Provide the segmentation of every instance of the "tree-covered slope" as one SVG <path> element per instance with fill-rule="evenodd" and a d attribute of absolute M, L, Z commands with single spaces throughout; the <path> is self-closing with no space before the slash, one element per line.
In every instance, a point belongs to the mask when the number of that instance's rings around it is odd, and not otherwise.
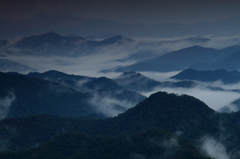
<path fill-rule="evenodd" d="M 101 154 L 106 157 L 116 157 L 129 158 L 136 157 L 156 158 L 156 157 L 173 159 L 182 158 L 203 158 L 202 154 L 205 141 L 207 148 L 212 149 L 217 152 L 224 151 L 229 158 L 234 159 L 239 157 L 238 153 L 240 149 L 239 144 L 240 140 L 239 113 L 225 114 L 217 113 L 199 100 L 191 96 L 170 94 L 163 92 L 159 92 L 154 94 L 139 104 L 116 117 L 103 120 L 84 120 L 73 118 L 52 116 L 48 115 L 41 115 L 25 117 L 9 118 L 0 121 L 0 146 L 1 150 L 22 150 L 18 152 L 4 152 L 0 153 L 0 157 L 7 158 L 46 158 L 50 157 L 57 158 L 85 158 L 85 156 L 92 158 L 100 158 L 97 154 Z M 208 156 L 206 152 L 204 154 Z"/>
<path fill-rule="evenodd" d="M 26 74 L 28 75 L 26 76 L 39 78 L 57 82 L 81 92 L 86 92 L 91 93 L 93 97 L 91 101 L 94 103 L 98 103 L 102 105 L 109 105 L 111 102 L 114 108 L 115 106 L 113 105 L 118 105 L 122 107 L 124 111 L 128 108 L 133 106 L 137 104 L 141 101 L 145 99 L 146 97 L 136 92 L 132 91 L 129 90 L 117 84 L 114 80 L 104 77 L 95 78 L 93 77 L 89 77 L 77 75 L 71 75 L 67 74 L 57 71 L 52 70 L 43 73 L 39 73 L 37 72 Z M 122 110 L 118 112 L 123 112 L 123 110 Z M 105 102 L 107 101 L 108 103 Z M 113 108 L 108 108 L 111 109 Z"/>
<path fill-rule="evenodd" d="M 152 130 L 144 133 L 139 133 L 126 137 L 100 136 L 96 136 L 79 133 L 69 133 L 58 136 L 47 142 L 39 147 L 20 152 L 14 153 L 7 152 L 3 153 L 0 153 L 0 157 L 11 159 L 36 159 L 40 158 L 51 159 L 55 158 L 62 159 L 68 158 L 71 159 L 78 158 L 85 159 L 89 158 L 100 159 L 106 158 L 123 159 L 129 159 L 146 158 L 153 159 L 157 158 L 170 159 L 208 159 L 205 157 L 190 143 L 186 140 L 178 137 L 178 136 L 168 132 L 160 130 Z"/>
<path fill-rule="evenodd" d="M 60 82 L 66 80 L 80 81 L 87 80 L 92 80 L 96 78 L 83 76 L 77 75 L 75 75 L 71 74 L 71 75 L 61 72 L 54 70 L 49 70 L 51 71 L 42 72 L 44 73 L 32 72 L 28 73 L 26 76 L 30 77 L 34 77 L 43 79 L 47 79 L 48 80 L 57 82 L 60 81 Z"/>
<path fill-rule="evenodd" d="M 169 94 L 165 92 L 160 92 L 153 94 L 135 107 L 128 110 L 124 113 L 119 115 L 118 117 L 114 119 L 118 123 L 120 128 L 122 132 L 126 133 L 141 131 L 156 127 L 160 127 L 174 132 L 177 131 L 183 132 L 186 136 L 194 134 L 195 138 L 199 135 L 198 131 L 201 130 L 201 135 L 204 133 L 213 133 L 216 131 L 216 127 L 213 126 L 214 122 L 212 119 L 215 113 L 214 111 L 201 101 L 195 98 L 190 96 L 184 95 Z"/>
<path fill-rule="evenodd" d="M 63 116 L 72 116 L 77 117 L 86 116 L 90 114 L 96 113 L 92 106 L 89 102 L 91 96 L 88 94 L 81 93 L 70 88 L 57 83 L 52 82 L 40 79 L 27 77 L 21 75 L 17 75 L 4 73 L 0 73 L 0 81 L 1 113 L 1 118 L 9 117 L 22 116 L 34 115 L 39 114 L 47 114 Z"/>
<path fill-rule="evenodd" d="M 90 134 L 107 135 L 126 135 L 138 132 L 143 132 L 155 128 L 161 128 L 170 131 L 175 132 L 177 131 L 182 133 L 187 138 L 195 139 L 202 135 L 209 134 L 215 134 L 217 130 L 217 125 L 214 119 L 215 112 L 204 104 L 204 103 L 190 96 L 184 95 L 180 96 L 173 94 L 168 94 L 164 92 L 159 92 L 150 96 L 150 97 L 124 113 L 116 117 L 104 120 L 89 120 L 65 119 L 48 116 L 46 116 L 6 119 L 0 122 L 1 129 L 0 138 L 4 139 L 4 135 L 8 134 L 8 142 L 13 142 L 20 139 L 32 144 L 25 146 L 19 146 L 20 142 L 8 149 L 18 149 L 17 147 L 27 148 L 31 145 L 44 142 L 53 136 L 60 133 L 76 131 Z M 41 132 L 48 132 L 53 135 L 49 135 Z M 18 132 L 17 137 L 13 132 Z M 30 137 L 28 132 L 31 132 Z M 33 126 L 27 126 L 29 125 L 35 125 Z"/>

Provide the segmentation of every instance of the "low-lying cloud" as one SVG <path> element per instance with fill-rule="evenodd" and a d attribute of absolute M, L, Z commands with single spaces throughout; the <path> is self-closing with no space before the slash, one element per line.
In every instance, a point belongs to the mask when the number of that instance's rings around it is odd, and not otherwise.
<path fill-rule="evenodd" d="M 27 66 L 31 68 L 35 69 L 40 72 L 51 70 L 58 70 L 63 72 L 70 73 L 92 76 L 98 76 L 105 75 L 102 73 L 100 75 L 99 71 L 116 67 L 117 66 L 124 66 L 129 65 L 135 63 L 138 59 L 127 59 L 129 56 L 138 54 L 139 52 L 149 51 L 153 52 L 150 54 L 146 52 L 146 58 L 158 57 L 164 54 L 181 49 L 195 45 L 200 45 L 204 47 L 210 47 L 218 49 L 225 47 L 234 45 L 239 44 L 240 41 L 239 38 L 231 37 L 210 37 L 211 39 L 206 41 L 196 38 L 196 40 L 189 40 L 189 37 L 181 37 L 179 38 L 166 39 L 156 38 L 134 38 L 134 41 L 112 44 L 114 45 L 103 46 L 96 48 L 87 54 L 83 54 L 80 56 L 75 58 L 71 57 L 61 57 L 56 54 L 53 56 L 44 57 L 46 56 L 23 56 L 25 55 L 19 56 L 15 53 L 15 56 L 6 54 L 6 58 Z M 16 52 L 21 52 L 20 48 L 11 48 Z M 75 50 L 76 52 L 79 50 Z"/>
<path fill-rule="evenodd" d="M 89 101 L 89 102 L 93 107 L 96 111 L 97 112 L 102 114 L 108 117 L 112 117 L 116 116 L 121 113 L 122 113 L 128 109 L 128 107 L 132 107 L 133 106 L 128 104 L 131 104 L 126 101 L 122 101 L 112 98 L 100 96 L 97 94 L 95 94 Z"/>
<path fill-rule="evenodd" d="M 211 137 L 207 136 L 206 136 L 201 139 L 201 145 L 200 147 L 204 155 L 212 158 L 219 159 L 230 159 L 229 155 L 228 154 L 224 145 L 219 141 L 218 141 Z"/>
<path fill-rule="evenodd" d="M 3 97 L 0 98 L 0 119 L 2 119 L 6 118 L 8 114 L 13 101 L 15 100 L 15 97 L 13 93 L 9 93 L 7 96 Z"/>
<path fill-rule="evenodd" d="M 160 81 L 165 81 L 169 80 L 169 77 L 171 77 L 181 72 L 181 71 L 166 72 L 160 73 L 162 72 L 153 72 L 149 71 L 151 72 L 140 72 L 140 73 L 149 78 L 154 80 L 158 81 L 162 82 Z"/>

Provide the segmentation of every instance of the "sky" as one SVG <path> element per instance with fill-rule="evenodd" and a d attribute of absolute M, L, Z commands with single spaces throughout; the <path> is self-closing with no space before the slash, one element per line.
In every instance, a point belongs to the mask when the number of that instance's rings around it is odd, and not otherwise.
<path fill-rule="evenodd" d="M 143 23 L 150 24 L 170 22 L 190 23 L 201 22 L 215 22 L 235 16 L 240 16 L 240 0 L 49 0 L 1 0 L 0 5 L 0 18 L 19 20 L 24 20 L 33 18 L 36 15 L 42 14 L 51 15 L 65 15 L 86 18 L 110 20 L 127 23 Z"/>

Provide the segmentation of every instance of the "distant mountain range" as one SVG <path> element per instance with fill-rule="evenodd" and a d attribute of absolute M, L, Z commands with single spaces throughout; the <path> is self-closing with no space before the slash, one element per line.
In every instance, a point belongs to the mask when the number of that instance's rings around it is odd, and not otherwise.
<path fill-rule="evenodd" d="M 0 19 L 1 23 L 0 29 L 2 30 L 0 36 L 4 39 L 13 38 L 21 36 L 27 36 L 40 33 L 47 32 L 50 30 L 54 30 L 64 35 L 68 35 L 74 33 L 83 36 L 87 36 L 91 35 L 96 36 L 101 36 L 110 34 L 114 34 L 123 35 L 131 37 L 175 37 L 195 35 L 205 35 L 222 34 L 235 35 L 240 33 L 238 29 L 240 26 L 239 21 L 239 17 L 234 17 L 224 20 L 220 22 L 210 23 L 195 23 L 191 24 L 169 23 L 162 23 L 149 25 L 140 23 L 122 23 L 106 20 L 90 19 L 86 19 L 77 17 L 69 16 L 59 16 L 39 15 L 35 15 L 32 19 L 26 20 L 9 20 L 2 18 Z M 48 24 L 47 26 L 44 24 Z"/>
<path fill-rule="evenodd" d="M 106 46 L 116 44 L 120 44 L 126 42 L 130 42 L 133 40 L 132 39 L 124 37 L 124 36 L 117 35 L 113 37 L 104 39 L 102 40 L 88 40 L 82 37 L 78 36 L 62 36 L 54 32 L 47 32 L 47 33 L 36 35 L 34 35 L 27 37 L 22 38 L 14 43 L 8 44 L 11 43 L 7 40 L 3 40 L 2 42 L 2 46 L 1 44 L 0 47 L 2 47 L 1 54 L 6 55 L 26 55 L 37 56 L 35 55 L 42 56 L 62 56 L 75 57 L 84 55 L 88 55 L 93 53 L 95 49 Z"/>
<path fill-rule="evenodd" d="M 134 39 L 119 35 L 115 35 L 104 39 L 99 39 L 91 40 L 75 35 L 63 36 L 54 32 L 47 32 L 47 33 L 21 38 L 14 40 L 4 40 L 0 41 L 0 56 L 4 61 L 0 66 L 0 70 L 5 72 L 8 71 L 24 72 L 29 71 L 36 71 L 28 67 L 27 64 L 21 64 L 22 61 L 17 61 L 11 60 L 11 57 L 21 56 L 41 57 L 64 57 L 73 58 L 94 55 L 105 56 L 120 55 L 123 51 L 123 56 L 109 59 L 116 62 L 128 62 L 137 61 L 136 63 L 126 66 L 115 66 L 112 68 L 101 70 L 101 72 L 110 72 L 114 71 L 119 72 L 138 71 L 136 72 L 147 71 L 163 72 L 178 71 L 189 68 L 204 70 L 215 69 L 238 70 L 240 67 L 238 64 L 240 60 L 239 55 L 240 49 L 240 45 L 231 46 L 221 49 L 208 48 L 200 46 L 212 41 L 208 38 L 196 37 L 174 40 L 162 40 L 150 42 L 142 42 L 138 38 Z M 162 46 L 173 44 L 177 44 L 178 43 L 189 43 L 190 47 L 189 47 L 174 51 L 161 50 Z M 62 65 L 57 59 L 56 61 L 57 65 Z M 239 41 L 239 39 L 233 39 L 231 40 Z"/>

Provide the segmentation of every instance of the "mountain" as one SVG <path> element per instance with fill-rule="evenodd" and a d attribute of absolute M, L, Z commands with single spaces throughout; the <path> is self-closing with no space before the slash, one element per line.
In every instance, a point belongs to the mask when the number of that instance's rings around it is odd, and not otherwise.
<path fill-rule="evenodd" d="M 240 62 L 240 46 L 238 45 L 234 45 L 236 46 L 231 46 L 220 50 L 224 56 L 223 56 L 216 60 L 211 62 L 203 62 L 194 64 L 190 66 L 190 68 L 197 69 L 201 69 L 205 70 L 212 69 L 224 69 L 230 71 L 235 70 L 239 70 L 240 66 L 238 63 Z"/>
<path fill-rule="evenodd" d="M 235 52 L 231 54 L 230 54 L 227 56 L 218 60 L 213 63 L 212 64 L 214 68 L 223 69 L 229 70 L 230 71 L 235 70 L 239 70 L 240 66 L 239 64 L 240 60 L 240 51 L 236 52 Z"/>
<path fill-rule="evenodd" d="M 235 46 L 231 46 L 221 49 L 221 51 L 226 55 L 228 55 L 233 53 L 238 52 L 240 51 L 240 45 L 233 45 Z"/>
<path fill-rule="evenodd" d="M 152 59 L 147 60 L 142 63 L 162 64 L 160 65 L 165 64 L 174 65 L 178 67 L 183 68 L 187 67 L 195 63 L 202 62 L 210 62 L 215 60 L 221 56 L 220 52 L 218 50 L 211 48 L 206 48 L 199 46 L 194 46 L 190 47 L 171 52 L 163 55 L 158 58 Z"/>
<path fill-rule="evenodd" d="M 173 76 L 170 78 L 181 80 L 194 80 L 204 82 L 213 82 L 221 80 L 223 83 L 227 84 L 231 84 L 236 83 L 240 81 L 240 73 L 236 71 L 230 72 L 232 71 L 227 71 L 222 69 L 220 70 L 210 70 L 204 71 L 191 69 L 188 69 L 184 70 L 178 74 L 174 76 Z"/>
<path fill-rule="evenodd" d="M 213 117 L 215 112 L 205 104 L 199 100 L 195 98 L 190 96 L 184 95 L 179 96 L 175 94 L 169 94 L 165 92 L 158 92 L 153 94 L 148 98 L 134 107 L 129 109 L 124 113 L 119 115 L 118 117 L 114 119 L 119 125 L 122 129 L 120 133 L 133 133 L 137 131 L 144 131 L 152 128 L 159 127 L 172 132 L 181 131 L 187 136 L 192 134 L 189 132 L 202 129 L 201 133 L 205 132 L 206 133 L 214 133 L 214 127 L 212 127 L 213 122 L 211 118 Z M 194 132 L 195 137 L 199 136 L 198 132 Z M 211 128 L 207 126 L 208 124 L 211 125 Z"/>
<path fill-rule="evenodd" d="M 119 35 L 115 35 L 115 36 L 107 38 L 99 42 L 100 45 L 103 46 L 111 45 L 119 43 L 128 42 L 132 42 L 133 40 L 129 38 Z"/>
<path fill-rule="evenodd" d="M 125 88 L 138 92 L 148 92 L 156 90 L 158 88 L 193 88 L 199 86 L 197 87 L 205 88 L 209 89 L 213 91 L 225 91 L 224 89 L 217 87 L 212 87 L 201 84 L 190 80 L 176 81 L 164 81 L 162 82 L 156 81 L 145 76 L 140 73 L 134 72 L 124 72 L 124 73 L 113 79 L 116 83 Z M 233 91 L 239 91 L 237 90 L 230 90 Z"/>
<path fill-rule="evenodd" d="M 123 72 L 130 71 L 148 71 L 163 72 L 178 71 L 189 67 L 197 63 L 209 63 L 214 61 L 218 59 L 223 56 L 223 53 L 219 50 L 211 48 L 206 48 L 199 46 L 194 46 L 182 49 L 165 54 L 159 57 L 140 61 L 134 64 L 127 66 L 114 69 L 110 70 L 104 70 L 107 71 L 111 71 L 113 70 L 119 72 L 125 71 Z"/>
<path fill-rule="evenodd" d="M 115 82 L 112 80 L 105 77 L 93 78 L 95 77 L 90 77 L 75 75 L 70 75 L 57 71 L 52 70 L 42 73 L 38 73 L 36 72 L 27 74 L 26 76 L 44 79 L 60 83 L 61 84 L 81 92 L 85 92 L 90 94 L 94 97 L 90 100 L 94 105 L 102 105 L 102 106 L 98 106 L 99 110 L 102 107 L 104 107 L 101 109 L 105 110 L 110 113 L 110 114 L 107 115 L 113 116 L 123 112 L 130 107 L 131 107 L 137 104 L 141 101 L 145 99 L 146 97 L 136 92 L 132 91 L 129 90 L 120 86 Z M 114 115 L 111 114 L 111 110 L 115 112 Z M 107 105 L 109 110 L 107 111 Z"/>
<path fill-rule="evenodd" d="M 222 107 L 222 108 L 219 109 L 220 112 L 229 113 L 234 112 L 238 112 L 240 109 L 240 99 L 237 99 L 227 105 Z"/>
<path fill-rule="evenodd" d="M 42 72 L 44 73 L 35 72 L 31 72 L 27 74 L 26 75 L 26 76 L 31 77 L 39 78 L 44 79 L 50 80 L 51 81 L 58 82 L 62 83 L 60 82 L 68 80 L 77 81 L 88 81 L 96 79 L 97 78 L 84 76 L 76 75 L 71 74 L 73 75 L 71 75 L 61 72 L 54 70 L 49 70 L 51 71 Z"/>
<path fill-rule="evenodd" d="M 126 135 L 145 131 L 156 128 L 160 128 L 171 132 L 175 132 L 177 131 L 182 132 L 182 135 L 192 140 L 196 139 L 201 135 L 214 133 L 217 126 L 213 119 L 215 112 L 199 100 L 190 96 L 184 95 L 179 96 L 174 94 L 168 94 L 164 92 L 159 92 L 152 95 L 148 98 L 134 107 L 129 109 L 124 113 L 116 117 L 103 120 L 82 120 L 71 118 L 52 117 L 48 115 L 34 116 L 19 118 L 11 118 L 0 121 L 1 128 L 0 135 L 0 139 L 9 139 L 7 147 L 12 150 L 28 148 L 33 145 L 44 142 L 56 135 L 68 132 L 83 132 L 88 134 L 103 135 Z M 2 137 L 6 134 L 10 134 L 6 138 Z M 25 145 L 22 145 L 22 141 L 26 141 Z M 14 135 L 16 130 L 19 135 Z M 26 133 L 28 132 L 33 132 L 30 134 Z M 15 129 L 15 131 L 11 130 Z"/>
<path fill-rule="evenodd" d="M 129 108 L 134 106 L 146 98 L 146 97 L 134 91 L 129 90 L 119 85 L 115 82 L 112 80 L 105 77 L 100 77 L 96 79 L 85 83 L 85 84 L 82 85 L 83 89 L 87 90 L 94 94 L 97 100 L 100 101 L 102 100 L 100 99 L 106 99 L 107 101 L 111 101 L 124 107 Z"/>
<path fill-rule="evenodd" d="M 104 70 L 100 71 L 103 72 L 113 72 L 111 71 L 120 72 L 127 72 L 131 71 L 146 72 L 150 71 L 159 72 L 164 72 L 179 71 L 182 69 L 174 65 L 168 64 L 158 64 L 144 63 L 144 61 L 140 63 L 137 63 L 127 66 L 116 68 Z"/>
<path fill-rule="evenodd" d="M 6 55 L 27 55 L 36 56 L 34 55 L 43 56 L 64 56 L 75 57 L 93 53 L 95 51 L 101 47 L 103 47 L 111 45 L 116 44 L 120 45 L 124 43 L 132 42 L 133 41 L 129 38 L 123 36 L 117 35 L 113 37 L 101 40 L 87 40 L 79 36 L 63 36 L 58 34 L 54 32 L 48 32 L 46 33 L 37 35 L 33 35 L 28 37 L 21 38 L 21 39 L 12 44 L 7 47 L 4 47 L 2 53 Z"/>
<path fill-rule="evenodd" d="M 150 91 L 156 87 L 160 85 L 160 82 L 150 79 L 147 77 L 139 73 L 135 72 L 124 72 L 124 73 L 117 77 L 113 79 L 116 83 L 130 90 L 132 90 L 140 92 L 146 91 Z"/>
<path fill-rule="evenodd" d="M 72 118 L 55 117 L 48 115 L 43 115 L 5 119 L 0 121 L 0 148 L 5 151 L 0 154 L 4 158 L 19 158 L 54 157 L 63 158 L 66 156 L 82 158 L 87 155 L 97 158 L 104 156 L 108 157 L 116 155 L 116 157 L 128 158 L 130 154 L 135 155 L 129 158 L 141 157 L 156 158 L 156 156 L 163 158 L 187 158 L 200 159 L 205 157 L 216 158 L 217 156 L 212 153 L 212 149 L 220 156 L 226 156 L 229 158 L 239 158 L 239 143 L 240 139 L 239 135 L 240 131 L 238 121 L 240 113 L 225 114 L 217 113 L 199 100 L 191 96 L 170 94 L 163 92 L 159 92 L 152 95 L 148 98 L 134 107 L 129 109 L 124 113 L 116 117 L 103 120 L 83 120 Z M 223 137 L 227 132 L 227 135 Z"/>
<path fill-rule="evenodd" d="M 27 77 L 22 75 L 11 74 L 5 73 L 0 73 L 0 77 L 1 111 L 1 119 L 6 118 L 20 116 L 26 116 L 40 114 L 47 114 L 63 116 L 84 117 L 93 114 L 98 114 L 93 105 L 88 101 L 91 99 L 91 95 L 85 93 L 81 93 L 70 88 L 57 83 L 52 82 L 40 79 Z"/>
<path fill-rule="evenodd" d="M 5 59 L 0 59 L 0 71 L 5 72 L 11 71 L 24 72 L 29 71 L 33 71 L 33 69 L 29 67 L 16 62 L 11 60 Z"/>

